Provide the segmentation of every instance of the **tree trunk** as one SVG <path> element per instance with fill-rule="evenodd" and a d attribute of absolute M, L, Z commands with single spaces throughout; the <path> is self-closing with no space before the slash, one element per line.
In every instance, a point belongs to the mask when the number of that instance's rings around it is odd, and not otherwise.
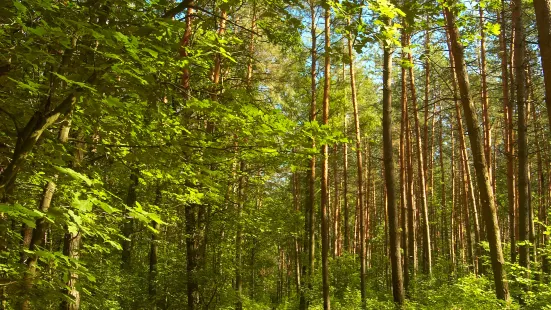
<path fill-rule="evenodd" d="M 295 279 L 296 291 L 299 296 L 301 292 L 301 265 L 300 258 L 301 252 L 300 245 L 300 241 L 299 237 L 294 237 L 294 254 Z M 292 172 L 292 187 L 293 203 L 294 211 L 298 214 L 300 213 L 299 194 L 299 176 L 297 172 Z M 254 252 L 251 254 L 254 255 Z M 254 275 L 253 280 L 254 282 Z M 251 264 L 253 266 L 255 265 Z"/>
<path fill-rule="evenodd" d="M 535 10 L 536 21 L 538 32 L 538 40 L 543 71 L 544 75 L 545 93 L 545 98 L 549 124 L 549 128 L 551 128 L 551 0 L 534 0 L 533 2 Z"/>
<path fill-rule="evenodd" d="M 423 154 L 423 144 L 420 129 L 419 119 L 417 109 L 417 98 L 414 75 L 412 53 L 408 52 L 408 58 L 411 64 L 409 68 L 410 89 L 411 93 L 413 111 L 417 152 L 417 160 L 419 176 L 420 188 L 419 190 L 421 202 L 421 208 L 423 219 L 422 233 L 423 235 L 423 272 L 431 276 L 432 272 L 432 262 L 430 244 L 431 244 L 430 237 L 430 228 L 427 199 L 426 173 L 425 168 Z"/>
<path fill-rule="evenodd" d="M 332 240 L 331 238 L 332 246 L 332 253 L 333 257 L 339 256 L 339 250 L 340 228 L 339 224 L 340 220 L 340 203 L 339 186 L 340 184 L 338 166 L 338 144 L 335 144 L 333 148 L 334 150 L 333 168 L 334 182 L 334 198 L 332 222 Z"/>
<path fill-rule="evenodd" d="M 488 171 L 491 180 L 493 180 L 491 170 L 492 165 L 491 150 L 491 132 L 489 115 L 488 106 L 489 108 L 488 98 L 487 81 L 486 58 L 485 35 L 485 21 L 484 12 L 482 6 L 479 6 L 480 28 L 480 52 L 481 74 L 482 90 L 481 88 L 482 111 L 483 118 L 484 140 L 484 149 Z"/>
<path fill-rule="evenodd" d="M 515 233 L 516 229 L 515 212 L 515 200 L 516 200 L 514 167 L 513 143 L 512 104 L 509 98 L 510 93 L 509 88 L 508 55 L 505 33 L 504 2 L 502 2 L 502 10 L 498 12 L 498 19 L 500 19 L 502 30 L 499 37 L 500 47 L 501 69 L 501 82 L 503 99 L 504 129 L 504 142 L 505 154 L 507 162 L 507 191 L 508 195 L 509 231 L 509 236 L 511 248 L 510 260 L 513 264 L 516 260 L 516 242 Z"/>
<path fill-rule="evenodd" d="M 406 151 L 405 149 L 407 172 L 407 191 L 406 198 L 408 213 L 408 247 L 410 274 L 410 282 L 413 282 L 416 276 L 418 268 L 417 247 L 417 212 L 414 198 L 414 179 L 413 156 L 413 150 L 411 140 L 411 135 L 409 115 L 409 109 L 407 105 L 407 99 L 405 105 L 405 129 Z"/>
<path fill-rule="evenodd" d="M 151 235 L 150 247 L 149 258 L 149 274 L 148 285 L 149 301 L 152 309 L 157 309 L 157 276 L 158 270 L 157 266 L 158 260 L 158 233 L 159 225 L 156 221 L 152 221 L 151 225 L 153 229 L 157 230 L 157 232 L 152 232 Z M 159 206 L 161 202 L 161 193 L 160 186 L 161 185 L 157 184 L 155 200 L 154 205 Z"/>
<path fill-rule="evenodd" d="M 39 258 L 38 254 L 31 254 L 27 261 L 27 272 L 24 277 L 25 297 L 21 305 L 21 310 L 28 310 L 32 309 L 30 302 L 30 294 L 37 275 L 38 260 Z M 33 231 L 31 241 L 29 245 L 29 251 L 36 251 L 43 246 L 48 223 L 46 219 L 43 217 L 36 220 L 35 227 Z M 44 189 L 39 209 L 43 213 L 47 213 L 50 207 L 54 192 L 56 188 L 56 184 L 52 181 L 49 181 Z"/>
<path fill-rule="evenodd" d="M 346 142 L 343 145 L 343 178 L 344 186 L 343 190 L 344 206 L 344 247 L 346 252 L 349 253 L 351 252 L 350 241 L 350 234 L 349 215 L 348 196 L 347 198 L 348 190 L 348 146 Z M 347 123 L 346 112 L 344 118 L 344 124 L 345 134 L 347 131 Z"/>
<path fill-rule="evenodd" d="M 132 235 L 134 230 L 134 222 L 133 218 L 129 215 L 129 211 L 126 207 L 124 213 L 124 218 L 125 218 L 123 223 L 122 232 L 124 239 L 122 242 L 122 257 L 121 255 L 122 262 L 121 266 L 123 270 L 130 270 L 131 268 Z M 129 185 L 126 201 L 126 206 L 131 208 L 135 207 L 136 201 L 137 199 L 136 194 L 136 190 L 139 183 L 138 178 L 137 172 L 132 171 L 130 177 L 131 182 Z"/>
<path fill-rule="evenodd" d="M 455 220 L 456 214 L 455 184 L 455 174 L 456 176 L 455 167 L 455 142 L 453 134 L 454 130 L 453 126 L 453 122 L 450 122 L 450 128 L 451 150 L 451 207 L 450 226 L 451 230 L 450 243 L 450 265 L 451 263 L 450 274 L 455 276 L 456 270 L 456 253 L 455 249 L 456 243 L 457 238 L 455 238 Z M 444 173 L 444 170 L 441 171 Z"/>
<path fill-rule="evenodd" d="M 307 278 L 308 289 L 311 290 L 313 287 L 312 279 L 315 266 L 315 227 L 314 223 L 315 219 L 315 198 L 316 160 L 314 155 L 311 156 L 308 172 L 308 196 L 306 204 L 306 234 L 305 238 L 306 244 L 305 248 L 308 254 L 308 263 L 303 265 L 303 278 Z M 310 95 L 311 93 L 310 112 L 310 116 L 309 121 L 313 123 L 316 119 L 316 74 L 317 52 L 315 3 L 310 1 L 311 27 L 311 68 L 310 72 L 311 84 Z M 305 293 L 305 287 L 301 291 L 300 302 L 299 309 L 304 310 L 308 308 L 309 302 L 306 298 Z M 312 148 L 316 149 L 315 139 L 311 138 Z"/>
<path fill-rule="evenodd" d="M 242 293 L 243 289 L 242 278 L 242 248 L 243 230 L 241 222 L 245 198 L 245 163 L 243 159 L 241 159 L 239 169 L 238 193 L 237 214 L 236 248 L 236 254 L 235 261 L 236 259 L 235 276 L 235 288 L 237 296 L 237 299 L 235 307 L 236 310 L 242 310 L 243 306 L 242 301 Z"/>
<path fill-rule="evenodd" d="M 324 310 L 330 310 L 330 300 L 329 291 L 330 287 L 329 282 L 328 258 L 329 246 L 329 238 L 328 234 L 329 230 L 328 223 L 329 225 L 328 212 L 329 205 L 328 188 L 328 146 L 326 142 L 322 146 L 322 167 L 321 190 L 321 228 L 322 250 L 322 285 Z M 328 126 L 329 114 L 330 78 L 330 6 L 325 9 L 325 44 L 324 53 L 325 51 L 324 80 L 323 107 L 323 124 Z"/>
<path fill-rule="evenodd" d="M 480 227 L 478 217 L 478 209 L 476 204 L 475 191 L 472 180 L 466 143 L 462 118 L 457 95 L 458 89 L 457 72 L 454 63 L 455 59 L 451 49 L 451 41 L 449 38 L 449 32 L 446 33 L 452 74 L 452 80 L 454 99 L 455 112 L 459 134 L 460 150 L 460 157 L 463 169 L 461 174 L 463 187 L 463 199 L 465 223 L 467 236 L 467 253 L 474 272 L 478 274 L 478 267 L 483 263 L 478 259 L 481 255 L 480 234 Z M 472 207 L 472 221 L 474 225 L 474 243 L 473 240 L 473 233 L 471 230 L 471 217 L 469 213 L 469 203 Z"/>
<path fill-rule="evenodd" d="M 405 66 L 401 66 L 401 118 L 400 141 L 400 176 L 401 198 L 401 208 L 402 212 L 401 216 L 402 234 L 403 267 L 404 287 L 407 293 L 409 291 L 410 271 L 410 265 L 408 237 L 408 209 L 406 196 L 408 195 L 407 184 L 407 177 L 406 173 L 407 171 L 405 142 L 407 118 L 407 91 L 406 70 Z M 407 40 L 405 31 L 402 31 L 401 37 L 401 42 L 403 46 L 407 46 Z M 405 59 L 407 55 L 403 50 L 402 53 L 402 59 Z"/>
<path fill-rule="evenodd" d="M 387 200 L 389 224 L 390 250 L 390 257 L 392 268 L 392 284 L 394 301 L 399 304 L 403 304 L 405 297 L 403 283 L 403 278 L 401 261 L 400 240 L 400 231 L 399 214 L 396 202 L 395 191 L 396 193 L 394 173 L 393 147 L 392 142 L 392 107 L 391 90 L 392 84 L 391 80 L 392 76 L 392 54 L 391 47 L 385 44 L 383 47 L 383 154 L 385 182 L 387 191 Z M 385 23 L 390 24 L 389 19 Z"/>
<path fill-rule="evenodd" d="M 516 87 L 516 98 L 518 118 L 518 173 L 519 211 L 519 264 L 525 268 L 529 268 L 529 226 L 529 208 L 530 210 L 528 175 L 528 156 L 526 115 L 525 86 L 524 57 L 525 50 L 524 43 L 524 33 L 522 19 L 522 5 L 520 0 L 514 0 L 513 5 L 513 18 L 515 21 L 515 47 L 514 51 Z M 525 289 L 529 289 L 526 285 Z"/>
<path fill-rule="evenodd" d="M 365 255 L 365 242 L 364 238 L 365 234 L 364 203 L 363 194 L 363 176 L 361 139 L 360 120 L 357 100 L 356 85 L 354 67 L 354 60 L 352 36 L 348 33 L 348 54 L 350 61 L 349 71 L 350 77 L 351 97 L 353 108 L 355 127 L 356 153 L 357 161 L 357 186 L 358 190 L 357 195 L 358 203 L 360 207 L 360 220 L 359 218 L 360 226 L 360 285 L 362 308 L 366 308 L 366 291 L 365 274 L 366 270 Z M 348 20 L 348 24 L 350 25 L 350 20 Z"/>
<path fill-rule="evenodd" d="M 509 300 L 508 286 L 504 269 L 504 260 L 501 245 L 501 240 L 498 223 L 497 214 L 485 159 L 478 120 L 470 95 L 470 87 L 465 62 L 463 48 L 459 41 L 459 31 L 456 26 L 454 13 L 450 11 L 449 6 L 445 6 L 444 8 L 452 49 L 461 98 L 461 100 L 469 133 L 474 164 L 481 196 L 483 203 L 483 215 L 486 225 L 487 232 L 496 293 L 497 297 L 504 300 Z M 448 4 L 453 5 L 454 1 L 447 1 Z"/>

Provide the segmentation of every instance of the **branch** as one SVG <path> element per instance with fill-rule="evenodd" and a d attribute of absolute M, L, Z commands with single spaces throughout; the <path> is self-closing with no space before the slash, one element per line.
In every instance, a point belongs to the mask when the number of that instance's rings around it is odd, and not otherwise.
<path fill-rule="evenodd" d="M 182 12 L 188 8 L 192 7 L 193 0 L 184 0 L 175 7 L 167 11 L 163 16 L 163 18 L 171 18 L 175 17 L 178 14 Z"/>

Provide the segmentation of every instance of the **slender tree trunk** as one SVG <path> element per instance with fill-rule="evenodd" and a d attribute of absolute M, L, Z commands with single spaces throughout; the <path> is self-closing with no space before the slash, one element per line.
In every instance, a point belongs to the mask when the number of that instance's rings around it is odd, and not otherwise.
<path fill-rule="evenodd" d="M 492 165 L 491 150 L 491 133 L 489 113 L 488 109 L 489 105 L 488 100 L 487 79 L 486 58 L 485 27 L 485 21 L 484 12 L 482 6 L 479 6 L 480 28 L 480 52 L 481 74 L 482 87 L 481 91 L 482 109 L 483 120 L 484 138 L 484 149 L 486 160 L 486 164 L 488 169 L 489 175 L 491 180 L 493 180 L 491 170 Z"/>
<path fill-rule="evenodd" d="M 294 237 L 294 254 L 295 280 L 296 290 L 297 294 L 301 295 L 301 269 L 300 258 L 301 252 L 300 245 L 300 241 L 299 237 Z M 294 211 L 298 214 L 300 213 L 299 194 L 299 175 L 297 172 L 293 172 L 292 177 L 292 187 L 293 201 Z M 253 277 L 254 280 L 254 274 Z"/>
<path fill-rule="evenodd" d="M 545 93 L 545 98 L 549 124 L 549 128 L 551 128 L 551 0 L 535 0 L 533 1 L 535 12 L 537 29 L 538 29 L 538 40 L 543 71 L 544 75 Z"/>
<path fill-rule="evenodd" d="M 529 185 L 527 131 L 526 118 L 525 84 L 524 55 L 525 51 L 524 42 L 524 33 L 522 19 L 522 5 L 520 0 L 514 0 L 513 5 L 513 18 L 515 21 L 515 47 L 514 52 L 516 85 L 516 98 L 518 118 L 518 173 L 519 213 L 519 262 L 522 267 L 529 268 L 529 226 L 529 209 L 530 211 Z M 529 289 L 526 285 L 525 289 Z"/>
<path fill-rule="evenodd" d="M 497 297 L 504 300 L 509 300 L 508 286 L 504 269 L 504 262 L 496 208 L 485 159 L 478 120 L 470 95 L 470 86 L 465 63 L 463 47 L 459 41 L 459 31 L 456 25 L 455 18 L 455 14 L 451 11 L 449 6 L 445 6 L 444 8 L 452 49 L 461 98 L 469 135 L 473 155 L 473 159 L 482 201 L 483 201 L 483 215 L 486 225 L 487 232 L 496 293 Z M 453 5 L 453 0 L 446 3 Z"/>
<path fill-rule="evenodd" d="M 414 128 L 416 140 L 417 152 L 417 160 L 419 176 L 420 186 L 419 190 L 421 202 L 421 208 L 423 219 L 422 233 L 423 235 L 423 272 L 430 275 L 432 274 L 432 262 L 430 244 L 431 244 L 430 237 L 430 227 L 428 210 L 427 197 L 426 174 L 423 156 L 423 144 L 421 136 L 419 120 L 417 109 L 417 96 L 416 92 L 413 65 L 410 65 L 409 70 L 410 88 L 411 92 L 412 104 L 415 128 Z M 408 58 L 411 64 L 413 63 L 412 52 L 408 52 Z"/>
<path fill-rule="evenodd" d="M 383 47 L 383 154 L 385 182 L 387 191 L 387 197 L 386 201 L 388 208 L 390 247 L 390 257 L 392 268 L 392 284 L 394 301 L 399 304 L 403 304 L 405 297 L 401 260 L 400 241 L 400 233 L 399 212 L 397 207 L 395 194 L 396 190 L 395 186 L 394 167 L 392 137 L 392 101 L 391 97 L 392 77 L 392 54 L 391 47 L 385 44 Z M 391 23 L 387 19 L 386 24 Z"/>
<path fill-rule="evenodd" d="M 306 244 L 305 248 L 308 254 L 308 263 L 303 265 L 303 278 L 307 278 L 306 282 L 310 291 L 313 287 L 313 274 L 315 266 L 315 231 L 314 227 L 315 215 L 315 198 L 316 160 L 314 155 L 311 156 L 308 172 L 308 196 L 306 204 L 306 237 L 305 235 Z M 310 95 L 311 93 L 310 112 L 310 122 L 314 122 L 316 119 L 316 76 L 317 50 L 315 5 L 313 1 L 310 3 L 311 25 L 311 70 L 310 72 L 311 84 Z M 310 302 L 306 299 L 305 292 L 305 287 L 301 291 L 300 304 L 299 306 L 301 310 L 306 310 Z M 311 138 L 312 148 L 316 148 L 315 140 Z"/>
<path fill-rule="evenodd" d="M 134 231 L 134 222 L 133 218 L 129 214 L 129 210 L 125 208 L 124 216 L 125 217 L 122 229 L 122 233 L 124 237 L 122 244 L 122 254 L 121 258 L 122 266 L 121 266 L 123 270 L 131 270 L 131 266 L 132 262 L 131 260 L 132 244 L 132 235 Z M 137 188 L 139 183 L 138 178 L 137 172 L 132 171 L 130 177 L 130 182 L 127 195 L 126 201 L 126 205 L 131 208 L 135 207 L 136 201 L 137 200 L 136 193 Z"/>
<path fill-rule="evenodd" d="M 448 240 L 448 229 L 446 211 L 447 211 L 446 188 L 446 178 L 444 162 L 444 151 L 443 147 L 444 133 L 443 134 L 444 129 L 443 122 L 442 107 L 440 107 L 439 116 L 439 160 L 441 176 L 441 203 L 440 203 L 442 210 L 441 209 L 442 215 L 442 225 L 441 229 L 443 230 L 442 235 L 443 233 L 442 240 L 443 240 L 441 250 L 443 256 L 448 254 L 448 261 L 451 257 L 448 250 L 446 254 L 446 248 L 444 242 Z"/>
<path fill-rule="evenodd" d="M 359 114 L 356 91 L 356 85 L 354 67 L 354 60 L 352 36 L 349 33 L 348 38 L 348 53 L 350 61 L 349 71 L 350 75 L 351 98 L 353 107 L 355 126 L 356 153 L 357 161 L 357 186 L 358 190 L 357 195 L 358 202 L 360 206 L 360 285 L 362 308 L 366 308 L 366 291 L 365 274 L 366 270 L 365 255 L 365 242 L 364 238 L 365 234 L 365 228 L 363 190 L 363 176 L 361 138 L 361 134 Z M 350 24 L 349 19 L 347 24 Z"/>
<path fill-rule="evenodd" d="M 32 254 L 27 261 L 27 272 L 24 277 L 24 283 L 26 296 L 21 305 L 22 310 L 32 309 L 30 301 L 30 296 L 28 295 L 31 291 L 37 276 L 38 259 L 39 259 L 38 254 Z M 36 251 L 43 246 L 48 223 L 45 218 L 40 218 L 36 220 L 35 227 L 33 231 L 31 241 L 29 245 L 29 251 Z M 54 192 L 56 188 L 56 184 L 52 181 L 49 181 L 44 189 L 39 209 L 43 213 L 47 213 L 50 207 Z"/>
<path fill-rule="evenodd" d="M 321 228 L 322 250 L 322 285 L 324 310 L 330 310 L 330 300 L 329 291 L 330 287 L 329 280 L 329 268 L 328 261 L 329 243 L 328 210 L 329 206 L 328 187 L 329 183 L 328 176 L 328 145 L 326 143 L 322 145 L 322 167 L 321 190 Z M 324 53 L 325 51 L 324 80 L 323 107 L 323 124 L 327 126 L 329 117 L 330 75 L 331 72 L 330 67 L 330 6 L 325 9 L 325 44 Z"/>
<path fill-rule="evenodd" d="M 478 268 L 482 262 L 478 259 L 481 255 L 480 236 L 480 227 L 478 219 L 478 209 L 476 204 L 475 191 L 472 180 L 466 143 L 462 118 L 457 95 L 458 89 L 458 85 L 456 68 L 454 64 L 455 59 L 451 49 L 451 41 L 449 38 L 449 32 L 447 32 L 449 53 L 453 80 L 452 81 L 454 97 L 454 103 L 459 134 L 460 150 L 460 157 L 463 169 L 461 174 L 463 187 L 462 195 L 463 199 L 465 223 L 466 223 L 467 243 L 466 243 L 468 251 L 467 252 L 469 259 L 475 274 L 478 274 Z M 473 240 L 473 234 L 471 230 L 471 217 L 469 214 L 469 203 L 472 207 L 473 214 L 472 221 L 474 225 L 474 243 Z"/>
<path fill-rule="evenodd" d="M 157 309 L 157 279 L 158 269 L 157 265 L 158 261 L 158 237 L 159 231 L 151 233 L 150 249 L 149 256 L 149 273 L 148 286 L 149 300 L 151 309 Z M 160 186 L 161 185 L 157 184 L 155 200 L 154 205 L 159 206 L 161 202 L 161 191 Z M 160 225 L 155 221 L 151 221 L 151 225 L 153 229 L 158 230 Z"/>
<path fill-rule="evenodd" d="M 507 162 L 507 184 L 508 202 L 509 224 L 508 226 L 511 249 L 510 259 L 513 264 L 516 260 L 516 243 L 515 232 L 516 228 L 515 213 L 515 199 L 516 201 L 513 149 L 512 143 L 513 139 L 512 120 L 512 104 L 509 98 L 510 93 L 509 88 L 508 57 L 506 40 L 505 35 L 505 31 L 501 31 L 499 38 L 500 46 L 501 70 L 501 80 L 503 101 L 504 123 L 504 142 L 505 154 Z M 505 30 L 504 3 L 502 1 L 502 10 L 498 12 L 498 19 L 500 19 L 502 29 Z"/>
<path fill-rule="evenodd" d="M 189 53 L 188 53 L 187 49 L 190 44 L 192 32 L 193 16 L 194 10 L 190 6 L 187 10 L 185 20 L 186 26 L 180 44 L 180 56 L 183 58 L 189 57 Z M 184 98 L 189 100 L 190 94 L 190 71 L 188 66 L 183 66 L 182 73 L 181 84 L 184 91 Z M 193 5 L 193 0 L 190 4 Z"/>
<path fill-rule="evenodd" d="M 405 143 L 407 116 L 407 92 L 406 69 L 403 65 L 401 71 L 401 119 L 400 142 L 400 176 L 401 198 L 401 208 L 402 212 L 401 216 L 402 234 L 403 267 L 404 287 L 407 293 L 409 291 L 410 271 L 410 264 L 408 238 L 408 209 L 406 196 L 408 195 L 407 184 L 407 177 L 406 173 L 407 171 Z M 407 40 L 405 31 L 402 31 L 401 40 L 403 46 L 407 46 Z M 405 59 L 407 55 L 403 50 L 402 53 L 402 59 Z"/>
<path fill-rule="evenodd" d="M 350 244 L 350 234 L 349 215 L 348 196 L 347 198 L 348 190 L 348 146 L 346 142 L 343 145 L 343 176 L 344 186 L 343 190 L 344 206 L 344 247 L 346 252 L 350 253 L 351 249 Z M 346 112 L 344 118 L 344 122 L 345 134 L 347 131 L 347 123 Z"/>
<path fill-rule="evenodd" d="M 406 151 L 405 149 L 407 172 L 407 185 L 406 189 L 407 191 L 406 198 L 408 213 L 408 247 L 410 274 L 410 284 L 415 278 L 418 270 L 417 239 L 417 212 L 414 197 L 414 179 L 413 156 L 413 152 L 411 140 L 411 134 L 408 108 L 406 99 L 405 105 L 405 129 Z"/>
<path fill-rule="evenodd" d="M 456 214 L 455 191 L 455 174 L 456 176 L 455 167 L 455 142 L 453 134 L 454 130 L 453 126 L 453 122 L 450 122 L 450 128 L 451 150 L 451 207 L 450 226 L 451 230 L 450 247 L 450 260 L 451 266 L 450 270 L 452 275 L 456 275 L 456 253 L 455 248 L 456 244 L 455 231 L 455 218 Z M 444 173 L 444 170 L 441 171 Z"/>
<path fill-rule="evenodd" d="M 235 309 L 238 310 L 242 310 L 243 306 L 242 301 L 242 293 L 243 289 L 242 276 L 242 254 L 243 232 L 242 224 L 241 223 L 243 210 L 245 199 L 245 177 L 244 173 L 245 169 L 245 161 L 241 158 L 239 169 L 238 196 L 237 211 L 237 219 L 236 244 L 236 252 L 235 287 L 237 298 Z"/>
<path fill-rule="evenodd" d="M 332 253 L 333 257 L 339 256 L 339 248 L 340 228 L 339 224 L 340 220 L 340 198 L 339 187 L 340 183 L 338 167 L 338 144 L 335 144 L 333 148 L 334 150 L 333 169 L 334 181 L 333 179 L 334 187 L 334 198 L 332 222 L 332 232 L 333 230 L 332 239 Z"/>

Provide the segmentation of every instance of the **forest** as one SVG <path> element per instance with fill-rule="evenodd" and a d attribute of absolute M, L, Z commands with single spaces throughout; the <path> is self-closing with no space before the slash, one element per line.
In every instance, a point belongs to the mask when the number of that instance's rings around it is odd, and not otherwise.
<path fill-rule="evenodd" d="M 188 309 L 278 309 L 551 309 L 551 24 L 551 0 L 0 0 L 0 309 Z"/>

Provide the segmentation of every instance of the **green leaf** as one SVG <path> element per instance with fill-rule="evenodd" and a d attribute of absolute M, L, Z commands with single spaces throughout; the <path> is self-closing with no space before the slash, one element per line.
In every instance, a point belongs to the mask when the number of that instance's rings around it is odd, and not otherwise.
<path fill-rule="evenodd" d="M 13 3 L 16 8 L 16 9 L 24 14 L 27 12 L 27 8 L 20 2 L 18 1 L 20 0 L 17 0 L 13 2 Z"/>
<path fill-rule="evenodd" d="M 66 168 L 58 166 L 54 166 L 55 169 L 72 177 L 73 179 L 82 181 L 83 182 L 90 186 L 93 184 L 92 180 L 90 179 L 86 176 L 82 174 L 77 172 L 70 168 Z"/>

